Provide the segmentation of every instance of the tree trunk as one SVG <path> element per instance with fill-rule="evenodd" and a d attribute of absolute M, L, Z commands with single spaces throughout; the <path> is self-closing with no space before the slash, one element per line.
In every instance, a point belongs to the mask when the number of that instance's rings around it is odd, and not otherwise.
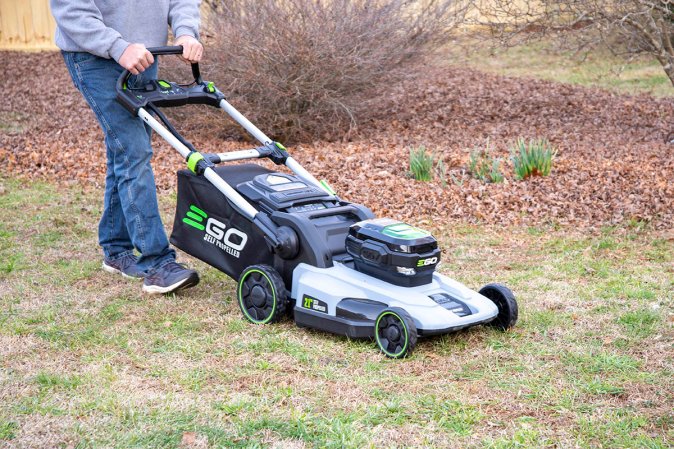
<path fill-rule="evenodd" d="M 672 55 L 666 60 L 660 62 L 663 62 L 663 68 L 665 72 L 670 80 L 674 88 L 674 55 Z"/>

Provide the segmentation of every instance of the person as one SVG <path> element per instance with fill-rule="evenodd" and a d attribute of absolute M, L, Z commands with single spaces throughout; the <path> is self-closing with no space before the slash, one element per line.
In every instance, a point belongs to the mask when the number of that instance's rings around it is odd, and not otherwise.
<path fill-rule="evenodd" d="M 143 279 L 143 291 L 152 294 L 164 294 L 194 286 L 199 282 L 198 273 L 177 263 L 175 250 L 170 247 L 159 213 L 154 176 L 150 162 L 152 155 L 150 128 L 116 101 L 115 82 L 125 68 L 133 74 L 129 82 L 131 87 L 141 87 L 147 80 L 157 78 L 157 61 L 146 48 L 167 45 L 169 25 L 175 38 L 174 45 L 182 45 L 184 49 L 181 57 L 188 62 L 199 62 L 203 53 L 203 47 L 199 40 L 200 13 L 198 0 L 50 0 L 51 10 L 56 22 L 56 44 L 61 49 L 64 60 L 75 87 L 80 91 L 96 117 L 104 133 L 107 162 L 103 212 L 99 225 L 99 243 L 103 251 L 103 269 L 126 277 Z M 141 255 L 136 257 L 134 249 Z"/>

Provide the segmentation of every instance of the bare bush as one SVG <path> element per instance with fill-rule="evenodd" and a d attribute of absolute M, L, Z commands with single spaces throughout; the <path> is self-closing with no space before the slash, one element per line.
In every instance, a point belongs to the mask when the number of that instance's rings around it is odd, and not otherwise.
<path fill-rule="evenodd" d="M 448 34 L 462 20 L 464 8 L 460 0 L 255 0 L 212 0 L 207 3 L 211 10 L 207 15 L 208 53 L 216 69 L 209 74 L 222 90 L 254 120 L 276 137 L 288 140 L 341 138 L 356 126 L 357 122 L 376 114 L 381 97 L 392 84 L 418 72 L 424 56 L 446 42 Z"/>
<path fill-rule="evenodd" d="M 489 27 L 504 45 L 512 45 L 544 36 L 554 35 L 574 44 L 577 49 L 588 49 L 600 45 L 606 46 L 615 53 L 624 55 L 649 54 L 657 59 L 674 86 L 674 0 L 478 0 L 474 2 L 481 14 L 477 22 Z"/>

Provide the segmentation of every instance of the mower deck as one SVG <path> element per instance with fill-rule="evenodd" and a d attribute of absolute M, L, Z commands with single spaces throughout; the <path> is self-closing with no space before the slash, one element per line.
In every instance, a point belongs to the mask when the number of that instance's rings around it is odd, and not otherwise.
<path fill-rule="evenodd" d="M 295 322 L 300 326 L 316 328 L 333 333 L 346 335 L 351 338 L 374 338 L 374 325 L 377 317 L 385 308 L 396 307 L 404 309 L 413 317 L 419 336 L 425 336 L 447 333 L 492 321 L 498 315 L 498 308 L 491 300 L 455 281 L 436 272 L 429 284 L 413 287 L 397 286 L 357 271 L 343 263 L 336 263 L 330 268 L 318 268 L 302 263 L 295 269 L 291 296 L 296 303 L 293 310 Z"/>

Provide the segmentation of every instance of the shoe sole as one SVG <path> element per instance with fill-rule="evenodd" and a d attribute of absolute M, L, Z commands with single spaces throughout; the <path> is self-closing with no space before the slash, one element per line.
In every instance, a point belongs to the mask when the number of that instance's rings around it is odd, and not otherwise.
<path fill-rule="evenodd" d="M 136 280 L 144 279 L 141 277 L 137 277 L 131 276 L 126 274 L 120 270 L 108 265 L 104 262 L 103 261 L 102 268 L 103 270 L 107 272 L 113 274 L 117 274 L 127 279 Z"/>
<path fill-rule="evenodd" d="M 158 285 L 143 285 L 142 290 L 146 293 L 153 295 L 168 294 L 196 286 L 200 281 L 199 277 L 197 273 L 194 273 L 186 278 L 166 287 L 156 286 Z"/>

